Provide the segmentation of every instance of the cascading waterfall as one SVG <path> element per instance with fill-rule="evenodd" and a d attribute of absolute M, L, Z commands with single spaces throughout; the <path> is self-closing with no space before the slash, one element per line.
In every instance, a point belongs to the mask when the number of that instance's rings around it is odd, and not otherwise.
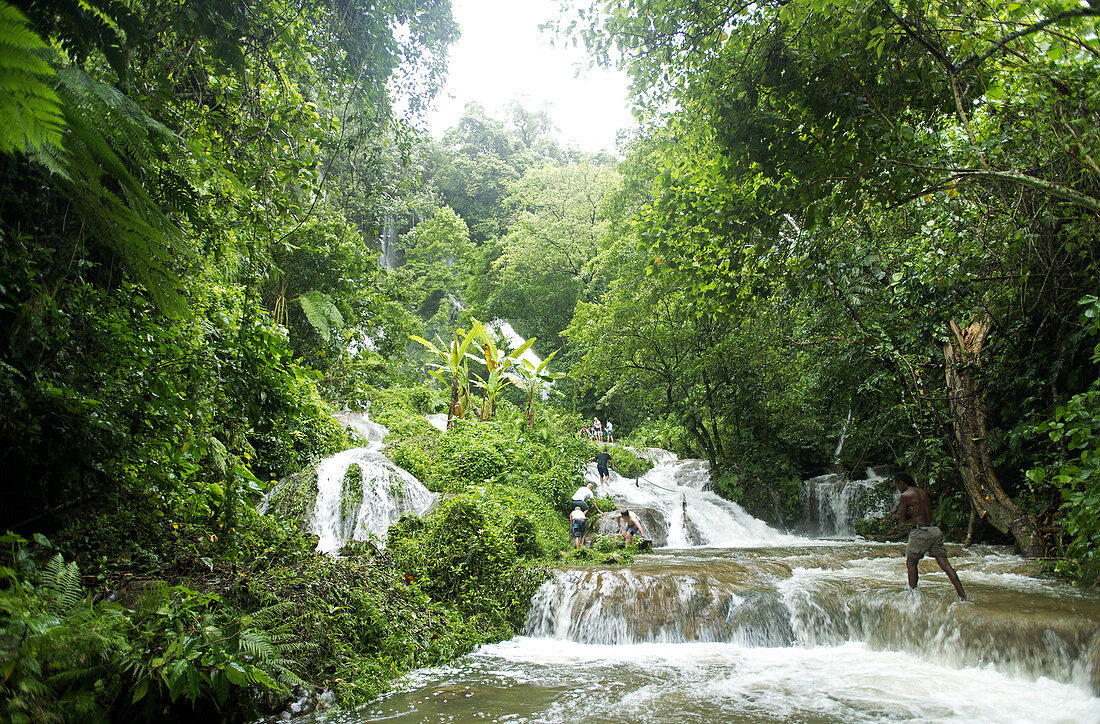
<path fill-rule="evenodd" d="M 662 547 L 627 566 L 566 566 L 554 572 L 533 597 L 523 636 L 482 648 L 449 666 L 419 671 L 398 691 L 340 721 L 422 722 L 430 720 L 536 722 L 627 721 L 644 723 L 725 721 L 742 723 L 804 721 L 838 724 L 857 722 L 1100 722 L 1100 594 L 1039 577 L 1039 565 L 996 547 L 947 548 L 971 600 L 960 604 L 950 583 L 932 561 L 920 563 L 920 588 L 908 591 L 903 545 L 797 537 L 776 531 L 708 491 L 706 462 L 680 460 L 660 450 L 640 451 L 659 464 L 638 481 L 615 475 L 597 492 L 643 514 L 643 523 L 663 535 Z"/>
<path fill-rule="evenodd" d="M 620 508 L 626 507 L 638 513 L 655 546 L 678 548 L 697 546 L 728 547 L 744 547 L 778 545 L 796 542 L 798 538 L 777 531 L 747 513 L 737 504 L 722 498 L 709 490 L 710 476 L 708 462 L 699 460 L 678 460 L 674 454 L 650 448 L 633 452 L 654 460 L 655 466 L 639 479 L 625 478 L 611 470 L 607 484 L 597 491 L 599 496 L 612 496 Z M 604 516 L 602 532 L 613 531 L 614 513 Z M 589 464 L 585 481 L 600 482 L 594 464 Z"/>
<path fill-rule="evenodd" d="M 437 496 L 428 490 L 411 474 L 397 466 L 381 453 L 382 441 L 388 432 L 385 427 L 371 421 L 365 413 L 341 412 L 333 417 L 368 441 L 368 446 L 342 451 L 322 461 L 317 468 L 317 496 L 309 530 L 319 536 L 318 551 L 337 552 L 350 540 L 366 540 L 375 535 L 383 545 L 386 531 L 403 513 L 410 512 L 421 515 L 435 503 Z M 352 465 L 358 466 L 361 476 L 361 492 L 356 496 L 344 488 L 347 472 Z"/>
<path fill-rule="evenodd" d="M 397 268 L 397 240 L 396 221 L 393 214 L 386 214 L 383 220 L 383 227 L 379 237 L 380 244 L 381 248 L 378 260 L 378 266 L 383 269 L 391 271 Z"/>
<path fill-rule="evenodd" d="M 887 512 L 884 500 L 871 494 L 887 479 L 873 468 L 867 468 L 865 479 L 853 479 L 846 473 L 829 473 L 801 481 L 800 496 L 806 516 L 801 525 L 806 531 L 819 536 L 851 537 L 854 533 L 854 522 L 869 517 L 878 517 Z"/>

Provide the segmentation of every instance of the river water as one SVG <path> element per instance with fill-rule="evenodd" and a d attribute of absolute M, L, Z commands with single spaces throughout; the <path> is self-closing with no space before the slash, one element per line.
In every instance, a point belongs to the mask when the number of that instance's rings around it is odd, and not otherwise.
<path fill-rule="evenodd" d="M 524 635 L 482 648 L 449 666 L 417 671 L 389 695 L 358 710 L 317 714 L 317 722 L 803 722 L 807 724 L 865 722 L 1100 722 L 1100 596 L 1040 576 L 1037 565 L 998 547 L 947 548 L 970 600 L 962 603 L 934 561 L 922 561 L 919 590 L 907 591 L 902 545 L 800 537 L 776 531 L 705 490 L 705 466 L 667 457 L 641 480 L 616 477 L 601 492 L 641 512 L 652 537 L 665 545 L 630 566 L 563 567 L 534 596 Z"/>

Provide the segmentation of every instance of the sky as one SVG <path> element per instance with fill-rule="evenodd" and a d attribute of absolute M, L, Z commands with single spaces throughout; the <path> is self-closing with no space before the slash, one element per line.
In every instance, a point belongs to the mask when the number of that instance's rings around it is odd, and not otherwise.
<path fill-rule="evenodd" d="M 451 48 L 447 84 L 427 116 L 428 130 L 437 139 L 458 120 L 467 102 L 478 101 L 492 118 L 505 119 L 504 107 L 516 97 L 529 109 L 540 110 L 545 102 L 565 144 L 586 151 L 615 151 L 617 130 L 634 125 L 626 102 L 628 80 L 623 72 L 607 69 L 588 69 L 585 52 L 577 48 L 551 47 L 549 34 L 538 30 L 538 25 L 558 17 L 558 0 L 452 0 L 453 15 L 461 30 L 461 37 Z"/>

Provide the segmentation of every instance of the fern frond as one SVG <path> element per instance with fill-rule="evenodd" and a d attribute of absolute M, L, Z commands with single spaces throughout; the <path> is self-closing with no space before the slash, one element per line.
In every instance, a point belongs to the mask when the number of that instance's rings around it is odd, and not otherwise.
<path fill-rule="evenodd" d="M 260 662 L 265 663 L 269 660 L 275 658 L 276 652 L 266 634 L 261 631 L 253 629 L 243 629 L 238 636 L 238 644 L 241 651 Z"/>
<path fill-rule="evenodd" d="M 47 44 L 31 29 L 25 17 L 11 5 L 0 0 L 0 119 L 0 153 L 26 152 L 60 144 L 65 123 L 58 97 L 51 85 L 56 71 L 40 57 L 48 48 Z"/>

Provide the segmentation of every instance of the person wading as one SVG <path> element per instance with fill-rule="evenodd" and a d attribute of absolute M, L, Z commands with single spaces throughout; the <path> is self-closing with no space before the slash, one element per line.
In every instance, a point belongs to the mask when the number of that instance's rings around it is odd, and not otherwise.
<path fill-rule="evenodd" d="M 966 595 L 957 574 L 948 559 L 941 530 L 932 523 L 929 497 L 925 491 L 915 486 L 915 478 L 908 472 L 899 472 L 894 477 L 894 483 L 901 494 L 898 509 L 899 520 L 903 523 L 908 520 L 913 523 L 906 550 L 906 560 L 909 589 L 916 590 L 918 581 L 918 562 L 926 553 L 934 558 L 953 585 L 960 599 L 966 601 Z"/>

